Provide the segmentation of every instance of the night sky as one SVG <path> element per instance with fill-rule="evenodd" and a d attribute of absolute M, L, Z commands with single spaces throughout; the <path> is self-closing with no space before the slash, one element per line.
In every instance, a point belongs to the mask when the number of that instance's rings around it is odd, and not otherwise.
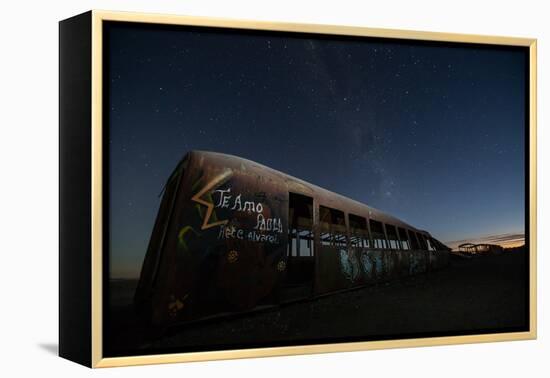
<path fill-rule="evenodd" d="M 183 29 L 120 25 L 111 27 L 107 36 L 108 112 L 110 164 L 110 247 L 111 277 L 134 277 L 138 276 L 161 199 L 159 194 L 175 166 L 188 151 L 197 149 L 228 153 L 247 158 L 388 212 L 446 242 L 477 239 L 490 235 L 524 234 L 525 168 L 525 77 L 526 57 L 521 50 L 485 48 L 360 39 L 320 38 L 309 35 L 217 31 L 210 29 Z"/>

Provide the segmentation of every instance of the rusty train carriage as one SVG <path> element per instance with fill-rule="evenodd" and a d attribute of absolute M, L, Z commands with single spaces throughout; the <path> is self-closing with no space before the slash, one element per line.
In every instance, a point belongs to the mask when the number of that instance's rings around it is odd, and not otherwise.
<path fill-rule="evenodd" d="M 153 325 L 163 326 L 248 310 L 322 295 L 440 268 L 448 263 L 450 249 L 432 237 L 428 232 L 419 230 L 393 217 L 355 201 L 251 161 L 228 155 L 210 152 L 193 151 L 187 154 L 167 182 L 142 269 L 135 297 L 137 307 Z"/>

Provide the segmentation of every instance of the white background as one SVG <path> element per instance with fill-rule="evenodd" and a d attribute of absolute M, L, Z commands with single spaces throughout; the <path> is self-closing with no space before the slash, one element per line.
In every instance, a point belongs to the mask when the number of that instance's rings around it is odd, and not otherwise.
<path fill-rule="evenodd" d="M 545 1 L 485 1 L 456 0 L 451 2 L 414 0 L 396 1 L 383 0 L 354 2 L 341 0 L 307 2 L 298 0 L 232 1 L 189 0 L 169 1 L 18 1 L 2 2 L 1 32 L 0 89 L 2 94 L 0 116 L 0 242 L 2 257 L 0 266 L 0 375 L 40 377 L 44 375 L 77 377 L 86 375 L 148 377 L 155 375 L 186 377 L 193 376 L 239 377 L 257 375 L 264 377 L 287 376 L 393 376 L 450 377 L 491 376 L 499 377 L 548 376 L 550 349 L 545 298 L 548 294 L 547 262 L 549 221 L 548 170 L 550 143 L 547 127 L 549 96 L 548 67 L 550 60 L 547 44 L 550 39 L 549 12 L 543 8 Z M 528 341 L 301 356 L 109 369 L 92 371 L 57 357 L 58 191 L 58 21 L 93 8 L 224 17 L 247 19 L 350 25 L 449 32 L 534 37 L 539 39 L 538 77 L 539 209 L 538 266 L 539 340 Z"/>

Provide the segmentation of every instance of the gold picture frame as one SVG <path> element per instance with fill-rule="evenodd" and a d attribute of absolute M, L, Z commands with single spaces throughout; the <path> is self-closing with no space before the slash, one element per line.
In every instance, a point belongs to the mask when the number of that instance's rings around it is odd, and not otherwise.
<path fill-rule="evenodd" d="M 91 314 L 89 319 L 90 341 L 90 357 L 83 362 L 69 352 L 64 352 L 64 342 L 60 342 L 60 354 L 94 368 L 197 361 L 337 352 L 409 347 L 536 339 L 537 334 L 536 275 L 536 197 L 536 150 L 537 146 L 536 125 L 537 119 L 536 98 L 537 94 L 536 63 L 537 39 L 385 29 L 346 26 L 287 23 L 154 14 L 117 12 L 95 10 L 86 14 L 89 21 L 91 69 L 90 120 L 91 139 L 90 198 L 90 259 L 82 264 L 89 264 Z M 530 150 L 529 175 L 529 304 L 529 331 L 494 334 L 483 334 L 456 336 L 323 344 L 315 345 L 274 347 L 200 352 L 162 354 L 120 357 L 104 357 L 102 349 L 103 321 L 103 269 L 104 265 L 103 242 L 103 159 L 104 155 L 102 125 L 104 119 L 103 108 L 103 23 L 107 21 L 145 23 L 165 25 L 181 25 L 222 28 L 234 28 L 267 31 L 307 33 L 408 40 L 500 45 L 525 47 L 529 49 L 529 146 Z M 60 303 L 61 312 L 68 314 L 60 317 L 60 323 L 75 315 L 66 309 L 70 306 Z M 77 331 L 67 329 L 61 339 L 77 338 Z M 61 290 L 70 281 L 61 279 Z M 61 113 L 66 104 L 61 101 Z"/>

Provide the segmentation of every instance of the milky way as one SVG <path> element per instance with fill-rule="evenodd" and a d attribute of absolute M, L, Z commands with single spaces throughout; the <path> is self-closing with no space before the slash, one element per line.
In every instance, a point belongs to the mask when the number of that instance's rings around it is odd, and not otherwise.
<path fill-rule="evenodd" d="M 442 241 L 465 239 L 483 234 L 524 233 L 525 115 L 525 49 L 499 48 L 313 36 L 307 35 L 164 28 L 120 24 L 107 29 L 108 116 L 110 163 L 110 249 L 112 276 L 135 276 L 139 271 L 160 201 L 159 195 L 168 176 L 185 153 L 192 149 L 211 150 L 248 158 L 385 211 L 429 232 Z"/>

